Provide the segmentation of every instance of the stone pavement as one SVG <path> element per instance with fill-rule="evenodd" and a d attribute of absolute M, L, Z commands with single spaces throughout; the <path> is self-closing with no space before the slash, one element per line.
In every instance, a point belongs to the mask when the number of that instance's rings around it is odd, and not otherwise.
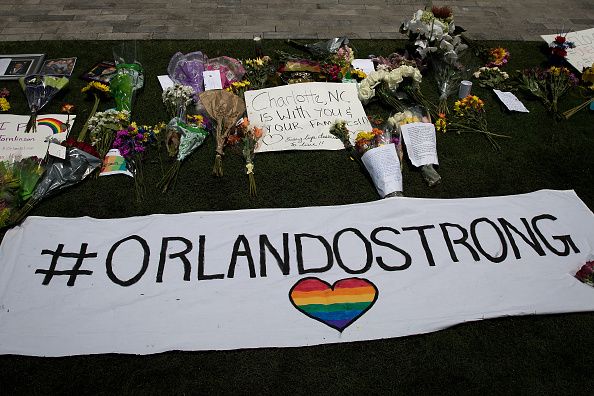
<path fill-rule="evenodd" d="M 170 0 L 0 0 L 0 41 L 97 39 L 102 40 L 161 39 L 242 39 L 260 35 L 266 38 L 304 38 L 318 39 L 340 36 L 364 39 L 385 39 L 404 38 L 398 31 L 401 22 L 428 3 L 423 0 Z M 457 24 L 467 29 L 469 38 L 480 39 L 540 40 L 540 34 L 557 33 L 562 30 L 580 30 L 594 27 L 594 0 L 443 0 L 434 4 L 452 6 Z"/>

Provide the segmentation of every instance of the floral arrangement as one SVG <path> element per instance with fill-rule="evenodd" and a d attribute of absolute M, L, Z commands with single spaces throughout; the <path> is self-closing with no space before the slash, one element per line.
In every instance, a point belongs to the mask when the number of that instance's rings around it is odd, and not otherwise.
<path fill-rule="evenodd" d="M 89 128 L 89 123 L 90 119 L 94 116 L 97 111 L 101 99 L 105 99 L 110 97 L 110 89 L 108 85 L 103 84 L 99 82 L 94 81 L 89 83 L 81 89 L 81 93 L 86 94 L 90 96 L 93 95 L 94 103 L 90 113 L 82 129 L 77 138 L 80 141 L 85 141 L 87 132 Z"/>
<path fill-rule="evenodd" d="M 591 67 L 587 67 L 582 71 L 580 86 L 587 100 L 581 104 L 563 113 L 563 118 L 568 119 L 582 109 L 590 105 L 590 110 L 594 110 L 594 62 Z"/>
<path fill-rule="evenodd" d="M 506 49 L 501 47 L 496 47 L 498 48 L 493 48 L 487 51 L 488 62 L 485 66 L 490 68 L 494 67 L 501 67 L 507 64 L 510 56 L 510 52 Z"/>
<path fill-rule="evenodd" d="M 485 66 L 478 69 L 473 75 L 478 81 L 478 85 L 482 87 L 486 87 L 494 89 L 505 90 L 511 89 L 510 81 L 510 77 L 508 73 L 503 71 L 497 66 L 489 67 Z"/>
<path fill-rule="evenodd" d="M 231 83 L 229 87 L 225 89 L 227 90 L 225 91 L 231 92 L 240 97 L 243 98 L 246 91 L 250 89 L 251 84 L 249 80 L 244 80 L 240 81 Z"/>
<path fill-rule="evenodd" d="M 164 124 L 159 124 L 155 126 L 139 126 L 133 121 L 127 128 L 117 131 L 115 139 L 112 147 L 118 149 L 120 153 L 126 160 L 129 171 L 134 175 L 135 188 L 137 201 L 140 202 L 144 200 L 145 194 L 145 190 L 143 172 L 143 155 L 149 146 L 157 142 L 157 136 L 164 127 Z"/>
<path fill-rule="evenodd" d="M 130 113 L 126 110 L 119 111 L 114 109 L 111 109 L 104 112 L 98 112 L 88 120 L 89 126 L 91 143 L 97 150 L 100 158 L 103 158 L 111 148 L 116 136 L 116 132 L 125 128 L 129 125 Z"/>
<path fill-rule="evenodd" d="M 358 91 L 359 98 L 363 103 L 367 103 L 371 99 L 377 94 L 383 101 L 395 108 L 402 111 L 404 110 L 403 106 L 389 91 L 394 91 L 403 85 L 410 85 L 413 89 L 417 89 L 419 84 L 422 80 L 422 76 L 419 70 L 415 67 L 408 65 L 402 65 L 389 71 L 381 69 L 371 73 L 359 84 Z M 406 84 L 402 84 L 406 80 Z"/>
<path fill-rule="evenodd" d="M 18 161 L 12 162 L 0 161 L 0 229 L 11 225 L 15 214 L 25 201 L 29 199 L 39 179 L 44 171 L 40 164 L 40 160 L 34 157 L 30 157 Z"/>
<path fill-rule="evenodd" d="M 69 78 L 65 76 L 58 76 L 34 74 L 22 77 L 19 81 L 24 91 L 31 113 L 25 132 L 36 132 L 37 122 L 36 123 L 38 113 L 58 92 L 67 86 L 69 82 Z"/>
<path fill-rule="evenodd" d="M 333 64 L 338 65 L 340 69 L 340 73 L 342 78 L 351 78 L 351 64 L 355 58 L 353 49 L 347 45 L 343 45 L 333 54 L 329 56 L 329 62 Z"/>
<path fill-rule="evenodd" d="M 144 70 L 137 58 L 136 44 L 131 45 L 127 43 L 122 43 L 113 49 L 117 72 L 115 76 L 110 81 L 109 85 L 111 94 L 115 100 L 116 104 L 116 109 L 119 111 L 125 110 L 131 112 L 134 98 L 136 94 L 144 85 Z"/>
<path fill-rule="evenodd" d="M 321 63 L 321 72 L 323 76 L 325 76 L 326 80 L 332 82 L 337 82 L 341 81 L 344 76 L 342 68 L 338 64 L 330 63 Z"/>
<path fill-rule="evenodd" d="M 578 79 L 570 70 L 565 67 L 560 67 L 553 66 L 544 70 L 537 68 L 527 69 L 519 73 L 520 88 L 531 94 L 541 100 L 549 112 L 553 113 L 556 117 L 560 117 L 558 110 L 558 101 L 568 92 L 570 88 L 578 84 Z"/>
<path fill-rule="evenodd" d="M 484 101 L 474 95 L 470 95 L 455 102 L 454 107 L 454 115 L 447 123 L 448 128 L 455 130 L 458 133 L 479 133 L 485 136 L 495 150 L 500 151 L 501 147 L 495 139 L 496 137 L 505 138 L 509 138 L 509 136 L 495 133 L 489 131 L 484 106 Z"/>
<path fill-rule="evenodd" d="M 270 74 L 271 74 L 271 58 L 267 56 L 251 59 L 247 59 L 243 61 L 245 72 L 244 79 L 250 83 L 251 89 L 261 89 L 265 87 Z"/>
<path fill-rule="evenodd" d="M 568 41 L 566 37 L 567 33 L 557 35 L 553 41 L 549 44 L 549 48 L 551 56 L 556 60 L 562 60 L 566 58 L 567 54 L 567 50 L 570 49 L 575 48 L 575 43 Z"/>
<path fill-rule="evenodd" d="M 402 54 L 395 52 L 391 54 L 386 57 L 378 56 L 371 59 L 374 64 L 376 70 L 387 70 L 389 71 L 397 68 L 402 65 L 407 65 L 415 67 L 421 71 L 426 67 L 426 62 L 422 59 L 418 57 L 413 57 L 406 51 Z"/>
<path fill-rule="evenodd" d="M 179 140 L 176 149 L 176 158 L 174 163 L 166 173 L 161 181 L 156 186 L 165 192 L 175 186 L 181 165 L 183 161 L 203 143 L 208 135 L 208 121 L 203 115 L 187 115 L 184 122 L 175 116 L 167 126 L 167 130 L 174 129 L 179 136 Z"/>
<path fill-rule="evenodd" d="M 0 89 L 0 111 L 4 112 L 9 111 L 11 107 L 8 98 L 10 96 L 10 92 L 7 88 L 4 88 Z"/>
<path fill-rule="evenodd" d="M 387 143 L 384 134 L 383 130 L 373 127 L 371 131 L 362 131 L 357 134 L 355 138 L 355 142 L 354 146 L 356 151 L 361 156 L 371 149 L 381 146 Z"/>
<path fill-rule="evenodd" d="M 582 282 L 594 287 L 594 260 L 592 260 L 585 263 L 575 275 L 576 278 Z"/>
<path fill-rule="evenodd" d="M 186 115 L 187 107 L 194 101 L 194 91 L 192 87 L 186 85 L 176 84 L 175 85 L 164 90 L 162 94 L 162 100 L 168 114 L 171 118 L 177 117 L 182 118 Z"/>
<path fill-rule="evenodd" d="M 454 20 L 451 8 L 447 7 L 439 7 L 435 6 L 428 10 L 417 10 L 409 21 L 404 22 L 401 28 L 401 32 L 409 34 L 410 38 L 416 39 L 415 44 L 418 50 L 426 49 L 428 44 L 441 41 L 446 35 L 454 32 L 455 28 Z M 419 51 L 420 55 L 427 54 L 423 51 Z"/>
<path fill-rule="evenodd" d="M 249 193 L 250 197 L 255 197 L 257 193 L 254 171 L 254 164 L 255 150 L 259 145 L 259 141 L 263 134 L 263 129 L 255 126 L 251 126 L 248 119 L 244 117 L 238 124 L 235 133 L 229 136 L 228 140 L 230 144 L 239 144 L 246 164 L 245 166 L 249 181 Z"/>

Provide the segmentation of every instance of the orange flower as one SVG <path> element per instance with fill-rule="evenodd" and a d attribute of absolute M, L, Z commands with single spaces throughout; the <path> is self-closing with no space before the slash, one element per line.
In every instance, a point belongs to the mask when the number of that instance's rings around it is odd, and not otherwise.
<path fill-rule="evenodd" d="M 254 137 L 257 139 L 261 138 L 263 134 L 263 129 L 258 127 L 255 127 L 253 131 Z"/>
<path fill-rule="evenodd" d="M 229 135 L 227 138 L 227 144 L 231 145 L 232 146 L 237 144 L 241 139 L 238 135 Z"/>
<path fill-rule="evenodd" d="M 74 110 L 76 105 L 68 103 L 64 103 L 62 106 L 60 111 L 63 113 L 71 114 Z"/>

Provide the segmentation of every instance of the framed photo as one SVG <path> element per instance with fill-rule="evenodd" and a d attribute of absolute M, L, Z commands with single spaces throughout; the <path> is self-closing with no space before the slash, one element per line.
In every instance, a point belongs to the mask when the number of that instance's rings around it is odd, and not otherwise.
<path fill-rule="evenodd" d="M 38 71 L 45 57 L 45 54 L 16 54 L 14 55 L 0 55 L 0 80 L 16 80 L 27 75 L 35 73 Z"/>
<path fill-rule="evenodd" d="M 71 76 L 75 66 L 77 58 L 75 57 L 71 57 L 69 58 L 63 58 L 47 60 L 44 62 L 39 73 L 42 74 L 56 75 Z"/>
<path fill-rule="evenodd" d="M 106 84 L 109 84 L 110 80 L 117 74 L 116 66 L 114 62 L 106 61 L 102 61 L 93 66 L 88 72 L 81 76 L 82 79 L 88 81 L 95 81 Z"/>

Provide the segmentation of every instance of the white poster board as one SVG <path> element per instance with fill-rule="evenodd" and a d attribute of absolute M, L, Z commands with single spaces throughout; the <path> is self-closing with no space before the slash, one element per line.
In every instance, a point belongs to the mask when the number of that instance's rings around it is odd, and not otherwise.
<path fill-rule="evenodd" d="M 301 83 L 245 92 L 246 107 L 250 124 L 263 128 L 264 132 L 260 145 L 256 152 L 292 150 L 338 150 L 344 148 L 343 144 L 336 138 L 329 133 L 329 129 L 337 121 L 344 119 L 353 139 L 359 131 L 370 131 L 372 128 L 357 94 L 357 85 L 348 83 Z"/>
<path fill-rule="evenodd" d="M 594 288 L 577 281 L 573 274 L 594 254 L 594 216 L 573 191 L 541 191 L 523 195 L 450 200 L 398 198 L 345 206 L 205 212 L 112 219 L 32 217 L 6 233 L 0 249 L 0 353 L 51 356 L 103 353 L 151 354 L 169 350 L 221 350 L 241 348 L 301 346 L 389 338 L 433 331 L 464 322 L 504 316 L 594 311 Z"/>
<path fill-rule="evenodd" d="M 567 60 L 580 74 L 585 67 L 591 67 L 594 62 L 594 28 L 583 30 L 569 33 L 565 36 L 568 41 L 574 42 L 576 47 L 572 49 L 567 49 Z M 549 44 L 554 41 L 555 37 L 559 34 L 553 34 L 549 35 L 540 35 Z"/>

